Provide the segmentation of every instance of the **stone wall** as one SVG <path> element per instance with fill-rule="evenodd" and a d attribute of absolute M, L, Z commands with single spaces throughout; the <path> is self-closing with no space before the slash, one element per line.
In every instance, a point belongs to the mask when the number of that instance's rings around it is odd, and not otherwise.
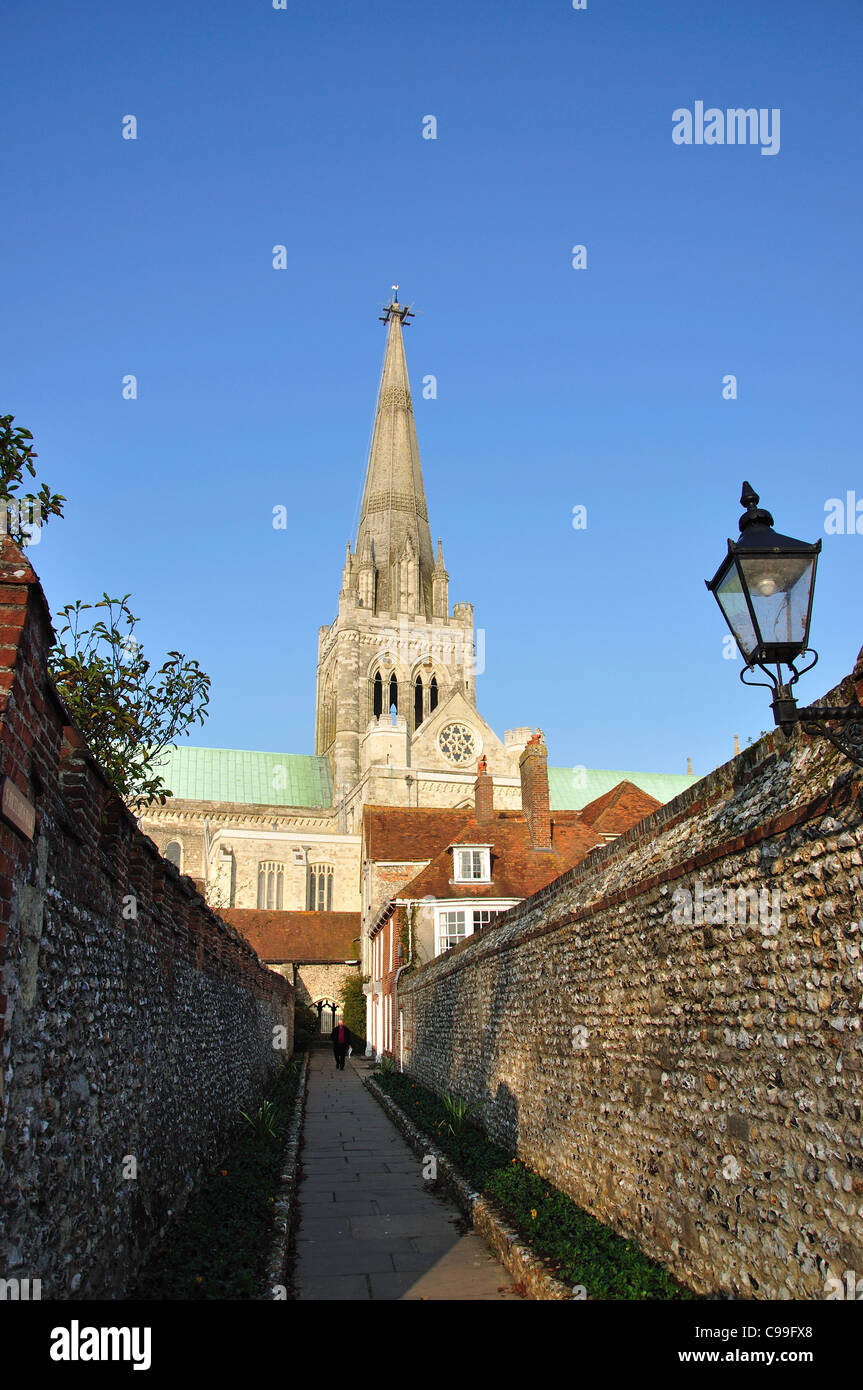
<path fill-rule="evenodd" d="M 827 1275 L 863 1269 L 863 1130 L 861 812 L 863 774 L 825 741 L 776 732 L 712 774 L 455 951 L 400 979 L 406 1070 L 437 1091 L 451 1091 L 477 1103 L 489 1134 L 696 1289 L 764 1299 L 824 1298 Z M 842 702 L 855 694 L 851 679 L 829 698 Z"/>
<path fill-rule="evenodd" d="M 297 999 L 312 1006 L 321 1000 L 328 1000 L 340 1004 L 342 989 L 350 977 L 358 974 L 358 966 L 328 963 L 302 963 L 295 966 L 296 994 Z"/>
<path fill-rule="evenodd" d="M 56 694 L 45 663 L 52 636 L 47 607 L 34 573 L 8 540 L 0 553 L 0 773 L 16 801 L 0 822 L 0 964 L 3 968 L 0 1032 L 3 1048 L 2 1109 L 0 1129 L 0 1278 L 41 1278 L 43 1299 L 121 1297 L 169 1218 L 206 1168 L 215 1165 L 229 1141 L 240 1110 L 256 1104 L 292 1046 L 293 992 L 288 982 L 262 966 L 249 944 L 208 908 L 191 883 L 163 858 L 110 790 Z M 285 1051 L 274 1046 L 274 1027 L 286 1028 Z"/>

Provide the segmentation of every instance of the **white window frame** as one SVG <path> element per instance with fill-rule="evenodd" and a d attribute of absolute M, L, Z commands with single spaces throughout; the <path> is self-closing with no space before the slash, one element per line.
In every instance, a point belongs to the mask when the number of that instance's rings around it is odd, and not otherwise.
<path fill-rule="evenodd" d="M 448 914 L 464 915 L 464 933 L 458 937 L 459 943 L 472 935 L 480 928 L 476 918 L 482 913 L 503 914 L 522 900 L 511 899 L 475 900 L 439 900 L 434 909 L 435 955 L 439 956 L 449 949 L 449 939 L 456 934 L 450 930 L 450 924 L 447 920 Z"/>
<path fill-rule="evenodd" d="M 473 931 L 475 932 L 492 923 L 496 917 L 509 909 L 496 907 L 479 907 L 473 909 Z M 477 919 L 484 914 L 489 915 L 489 922 L 481 922 Z"/>
<path fill-rule="evenodd" d="M 490 846 L 457 845 L 453 847 L 454 860 L 453 865 L 453 881 L 460 883 L 491 882 L 490 865 Z M 465 865 L 463 856 L 470 856 L 469 865 Z M 466 872 L 466 867 L 470 868 L 470 872 Z"/>
<path fill-rule="evenodd" d="M 452 946 L 458 944 L 469 936 L 473 934 L 473 916 L 470 908 L 463 905 L 457 907 L 453 906 L 436 909 L 436 955 L 442 954 Z M 465 929 L 457 934 L 452 930 L 452 926 L 461 926 Z M 461 918 L 461 923 L 449 921 L 451 918 Z"/>

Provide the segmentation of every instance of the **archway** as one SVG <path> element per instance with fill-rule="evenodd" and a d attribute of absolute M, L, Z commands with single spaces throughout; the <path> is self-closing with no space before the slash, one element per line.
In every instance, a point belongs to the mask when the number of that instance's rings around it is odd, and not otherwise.
<path fill-rule="evenodd" d="M 317 1010 L 319 1022 L 319 1031 L 321 1036 L 327 1038 L 331 1036 L 333 1029 L 337 1024 L 342 1022 L 342 1012 L 340 1004 L 328 998 L 322 998 L 315 1001 L 313 1007 Z"/>

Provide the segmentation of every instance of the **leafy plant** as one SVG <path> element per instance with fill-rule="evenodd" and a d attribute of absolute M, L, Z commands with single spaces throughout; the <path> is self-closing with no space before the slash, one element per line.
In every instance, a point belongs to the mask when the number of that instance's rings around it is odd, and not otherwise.
<path fill-rule="evenodd" d="M 397 1072 L 397 1067 L 394 1059 L 387 1054 L 382 1054 L 379 1063 L 379 1068 L 381 1075 L 387 1077 L 391 1076 Z"/>
<path fill-rule="evenodd" d="M 18 489 L 22 486 L 25 471 L 33 478 L 36 472 L 33 460 L 38 457 L 31 444 L 34 435 L 22 427 L 13 427 L 14 415 L 0 415 L 0 531 L 5 531 L 20 548 L 32 542 L 34 527 L 45 524 L 52 515 L 63 517 L 62 504 L 67 499 L 63 496 L 52 492 L 44 483 L 36 494 L 29 492 L 18 496 Z"/>
<path fill-rule="evenodd" d="M 244 1112 L 239 1112 L 251 1127 L 256 1138 L 260 1139 L 268 1137 L 276 1139 L 284 1117 L 281 1109 L 273 1100 L 265 1100 L 254 1115 L 250 1116 Z"/>
<path fill-rule="evenodd" d="M 447 1092 L 441 1098 L 447 1117 L 444 1123 L 448 1132 L 455 1136 L 460 1135 L 475 1111 L 475 1106 L 468 1104 L 462 1097 L 454 1097 Z"/>
<path fill-rule="evenodd" d="M 134 633 L 138 620 L 128 606 L 129 594 L 117 599 L 105 595 L 95 606 L 77 601 L 61 610 L 57 618 L 65 619 L 50 658 L 52 674 L 61 695 L 118 795 L 131 803 L 164 802 L 171 795 L 158 771 L 162 752 L 194 722 L 204 723 L 211 681 L 196 662 L 173 650 L 154 674 Z M 96 622 L 85 619 L 84 613 L 106 611 Z"/>

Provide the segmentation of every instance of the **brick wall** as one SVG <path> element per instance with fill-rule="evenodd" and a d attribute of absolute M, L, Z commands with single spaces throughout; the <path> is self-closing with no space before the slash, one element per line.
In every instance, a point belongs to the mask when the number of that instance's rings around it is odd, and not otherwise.
<path fill-rule="evenodd" d="M 863 774 L 824 741 L 775 733 L 727 764 L 447 956 L 400 980 L 406 1070 L 437 1091 L 449 1090 L 478 1103 L 488 1133 L 695 1288 L 763 1299 L 824 1298 L 826 1276 L 863 1270 L 863 1131 L 861 813 Z M 829 698 L 844 702 L 854 693 L 850 679 Z"/>
<path fill-rule="evenodd" d="M 53 636 L 44 595 L 29 565 L 7 540 L 0 550 L 0 771 L 36 809 L 34 838 L 0 819 L 0 947 L 3 1065 L 0 1140 L 0 1277 L 41 1277 L 43 1298 L 121 1297 L 160 1232 L 204 1170 L 221 1156 L 240 1108 L 255 1104 L 292 1045 L 293 991 L 287 982 L 261 965 L 249 944 L 208 908 L 190 880 L 179 875 L 110 793 L 79 732 L 72 727 L 46 670 L 46 653 Z M 272 1047 L 275 1025 L 287 1027 L 287 1052 Z"/>

